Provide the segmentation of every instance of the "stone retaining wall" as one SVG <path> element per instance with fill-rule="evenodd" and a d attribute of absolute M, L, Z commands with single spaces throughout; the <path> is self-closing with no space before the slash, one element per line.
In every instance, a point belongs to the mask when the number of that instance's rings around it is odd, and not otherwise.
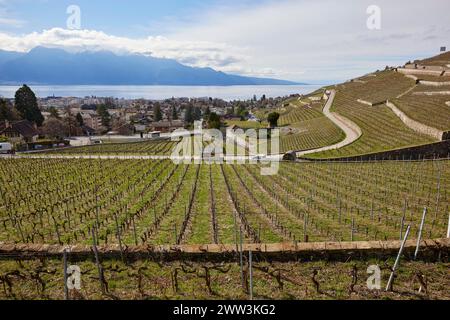
<path fill-rule="evenodd" d="M 449 86 L 450 84 L 450 82 L 442 81 L 444 82 L 439 82 L 429 81 L 421 80 L 420 79 L 419 84 L 427 86 L 441 87 L 442 86 Z"/>
<path fill-rule="evenodd" d="M 357 102 L 373 107 L 374 106 L 382 105 L 385 104 L 386 101 L 372 102 L 367 101 L 362 99 L 357 99 Z"/>
<path fill-rule="evenodd" d="M 245 252 L 252 251 L 257 258 L 280 261 L 297 261 L 301 259 L 320 259 L 346 261 L 351 257 L 358 258 L 380 258 L 395 257 L 401 245 L 401 241 L 363 241 L 361 242 L 288 243 L 262 244 L 246 244 L 242 247 Z M 139 246 L 127 247 L 122 254 L 128 259 L 146 259 L 158 261 L 165 260 L 171 261 L 189 259 L 187 260 L 221 261 L 235 261 L 237 253 L 236 245 L 204 245 L 152 246 Z M 30 245 L 10 244 L 0 243 L 0 259 L 9 259 L 13 257 L 18 259 L 53 258 L 62 258 L 65 249 L 72 260 L 94 259 L 92 247 L 88 246 Z M 445 259 L 449 255 L 450 239 L 423 240 L 420 245 L 421 251 L 421 257 L 438 258 Z M 97 246 L 100 258 L 107 258 L 118 259 L 121 255 L 119 245 L 108 245 L 106 246 Z M 404 253 L 406 257 L 413 255 L 416 247 L 416 240 L 411 240 L 406 243 Z"/>
<path fill-rule="evenodd" d="M 450 91 L 437 91 L 433 92 L 431 91 L 429 92 L 416 92 L 412 94 L 415 95 L 420 95 L 431 96 L 446 95 L 450 95 Z"/>
<path fill-rule="evenodd" d="M 444 132 L 435 128 L 426 125 L 412 119 L 407 116 L 407 115 L 391 102 L 387 101 L 386 104 L 396 115 L 396 116 L 400 118 L 403 123 L 410 128 L 415 131 L 432 137 L 438 140 L 442 141 L 443 139 Z"/>
<path fill-rule="evenodd" d="M 398 68 L 397 71 L 403 74 L 410 75 L 416 75 L 414 74 L 421 75 L 428 75 L 441 76 L 443 73 L 443 71 L 432 70 L 416 69 L 410 69 Z"/>
<path fill-rule="evenodd" d="M 447 140 L 430 144 L 409 147 L 363 155 L 346 157 L 325 159 L 314 159 L 314 161 L 320 161 L 324 162 L 335 161 L 343 162 L 352 161 L 372 161 L 395 160 L 412 160 L 435 159 L 450 159 L 450 132 L 445 132 L 443 138 Z M 305 160 L 309 160 L 307 156 L 299 158 Z"/>

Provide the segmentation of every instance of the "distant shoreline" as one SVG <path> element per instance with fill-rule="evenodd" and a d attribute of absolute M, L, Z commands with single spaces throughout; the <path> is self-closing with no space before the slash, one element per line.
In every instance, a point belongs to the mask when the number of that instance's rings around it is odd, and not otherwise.
<path fill-rule="evenodd" d="M 324 86 L 312 84 L 300 85 L 244 85 L 222 86 L 164 86 L 150 85 L 148 86 L 138 85 L 35 85 L 29 85 L 39 98 L 54 97 L 67 97 L 82 98 L 94 96 L 97 97 L 110 97 L 122 99 L 137 99 L 160 100 L 169 99 L 173 97 L 178 98 L 203 98 L 208 97 L 222 99 L 227 101 L 236 100 L 245 100 L 253 98 L 255 94 L 259 98 L 264 95 L 268 98 L 272 98 L 288 96 L 294 94 L 308 94 Z M 14 98 L 15 92 L 21 85 L 0 85 L 0 96 L 9 99 Z"/>

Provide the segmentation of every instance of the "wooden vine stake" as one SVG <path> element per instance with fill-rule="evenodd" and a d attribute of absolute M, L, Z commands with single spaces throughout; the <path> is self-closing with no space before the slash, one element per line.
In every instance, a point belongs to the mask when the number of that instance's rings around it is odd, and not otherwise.
<path fill-rule="evenodd" d="M 242 286 L 245 287 L 244 283 L 244 279 L 243 262 L 243 237 L 242 228 L 240 228 L 240 248 L 239 252 L 240 260 L 240 264 L 241 280 Z"/>
<path fill-rule="evenodd" d="M 249 271 L 250 283 L 249 288 L 250 300 L 253 300 L 253 269 L 252 271 L 253 255 L 251 249 L 249 252 Z"/>
<path fill-rule="evenodd" d="M 121 238 L 121 234 L 120 232 L 118 220 L 117 215 L 118 214 L 114 213 L 114 216 L 116 228 L 116 235 L 119 242 L 119 246 L 121 257 L 122 262 L 124 261 L 123 250 Z"/>
<path fill-rule="evenodd" d="M 97 244 L 95 232 L 95 228 L 92 228 L 93 248 L 95 259 L 96 264 L 98 271 L 100 284 L 101 286 L 102 293 L 105 294 L 107 293 L 107 288 L 105 284 L 106 282 L 104 278 L 102 266 L 101 266 L 100 262 L 97 248 Z"/>
<path fill-rule="evenodd" d="M 65 300 L 69 300 L 69 295 L 67 281 L 68 281 L 67 268 L 67 253 L 66 249 L 64 249 L 63 254 L 63 265 L 64 271 L 63 269 L 64 279 L 64 298 Z"/>

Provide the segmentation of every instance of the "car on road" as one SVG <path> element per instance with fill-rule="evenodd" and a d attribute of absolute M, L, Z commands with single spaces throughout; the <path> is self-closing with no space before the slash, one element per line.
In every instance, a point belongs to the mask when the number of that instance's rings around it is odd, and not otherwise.
<path fill-rule="evenodd" d="M 0 143 L 0 154 L 13 154 L 14 152 L 13 146 L 9 143 Z"/>

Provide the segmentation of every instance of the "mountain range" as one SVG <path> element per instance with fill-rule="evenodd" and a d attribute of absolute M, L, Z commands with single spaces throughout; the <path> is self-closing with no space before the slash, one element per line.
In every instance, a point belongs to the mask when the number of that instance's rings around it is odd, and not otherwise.
<path fill-rule="evenodd" d="M 71 53 L 61 49 L 37 47 L 26 53 L 4 51 L 0 50 L 0 84 L 7 84 L 16 85 L 25 83 L 35 85 L 142 85 L 205 86 L 256 85 L 290 85 L 299 83 L 275 79 L 248 77 L 228 74 L 208 68 L 197 68 L 184 65 L 172 59 L 158 58 L 135 54 L 119 55 L 106 51 L 86 51 L 78 53 Z"/>

